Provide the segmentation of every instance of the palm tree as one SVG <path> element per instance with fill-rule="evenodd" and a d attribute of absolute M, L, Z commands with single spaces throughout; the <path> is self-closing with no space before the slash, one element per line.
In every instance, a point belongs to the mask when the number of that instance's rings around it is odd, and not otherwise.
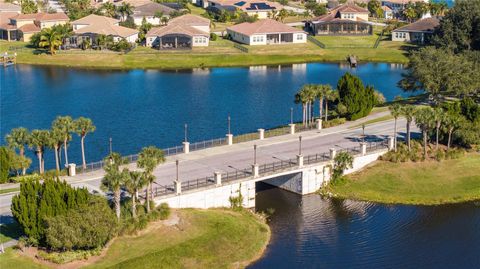
<path fill-rule="evenodd" d="M 123 183 L 125 183 L 125 187 L 131 196 L 132 202 L 132 214 L 133 218 L 137 218 L 136 211 L 136 193 L 137 193 L 139 189 L 143 188 L 145 184 L 145 178 L 142 172 L 138 171 L 129 171 L 126 168 L 122 171 L 127 174 L 126 175 L 125 179 L 127 180 Z"/>
<path fill-rule="evenodd" d="M 416 18 L 417 18 L 417 13 L 415 7 L 412 3 L 408 3 L 410 4 L 407 4 L 403 11 L 403 15 L 407 18 L 408 21 L 411 22 Z"/>
<path fill-rule="evenodd" d="M 422 131 L 423 139 L 424 152 L 423 153 L 425 159 L 427 156 L 427 151 L 428 133 L 434 126 L 435 125 L 433 115 L 433 109 L 429 107 L 425 107 L 427 108 L 422 108 L 416 111 L 415 116 L 415 121 L 418 128 Z"/>
<path fill-rule="evenodd" d="M 316 98 L 318 98 L 319 106 L 319 118 L 322 119 L 323 115 L 323 108 L 324 104 L 325 96 L 328 91 L 328 89 L 331 89 L 331 86 L 327 84 L 325 85 L 315 85 L 314 88 L 316 94 Z"/>
<path fill-rule="evenodd" d="M 106 173 L 101 183 L 101 189 L 105 191 L 109 191 L 113 193 L 114 203 L 117 219 L 121 219 L 120 218 L 121 209 L 120 211 L 121 194 L 121 187 L 124 185 L 126 174 L 120 171 L 120 166 L 126 163 L 126 160 L 122 158 L 120 154 L 114 152 L 107 156 L 104 160 L 105 165 L 104 169 Z"/>
<path fill-rule="evenodd" d="M 29 147 L 34 148 L 36 154 L 39 162 L 39 170 L 40 174 L 44 174 L 44 161 L 43 157 L 45 149 L 45 146 L 47 146 L 49 142 L 49 131 L 47 130 L 40 130 L 36 129 L 31 132 L 31 133 L 29 137 Z"/>
<path fill-rule="evenodd" d="M 159 11 L 161 10 L 157 11 L 154 13 L 154 18 L 158 18 L 160 23 L 161 23 L 162 19 L 164 16 L 164 15 L 163 11 Z"/>
<path fill-rule="evenodd" d="M 388 107 L 392 116 L 394 117 L 394 151 L 397 152 L 397 122 L 398 118 L 401 114 L 401 107 L 398 103 L 394 103 L 394 104 Z"/>
<path fill-rule="evenodd" d="M 327 89 L 326 87 L 325 96 L 325 121 L 328 122 L 328 102 L 331 101 L 336 101 L 334 100 L 338 99 L 338 91 L 333 90 L 331 86 L 329 84 Z"/>
<path fill-rule="evenodd" d="M 56 131 L 60 132 L 63 138 L 63 143 L 65 158 L 65 166 L 68 166 L 68 143 L 71 139 L 71 134 L 74 130 L 74 124 L 73 119 L 69 116 L 59 116 L 53 121 L 52 126 L 52 130 L 56 130 Z"/>
<path fill-rule="evenodd" d="M 12 129 L 10 133 L 6 135 L 5 139 L 9 147 L 13 149 L 17 149 L 19 150 L 19 154 L 21 157 L 25 157 L 25 146 L 28 145 L 29 141 L 29 133 L 27 129 L 22 127 L 18 127 L 20 128 L 16 128 Z M 26 168 L 22 168 L 22 175 L 25 175 L 26 172 Z"/>
<path fill-rule="evenodd" d="M 353 164 L 353 156 L 351 155 L 347 152 L 340 152 L 335 156 L 334 161 L 333 178 L 334 180 L 339 178 L 339 177 L 343 175 L 344 171 L 349 168 L 352 168 Z"/>
<path fill-rule="evenodd" d="M 81 143 L 82 159 L 83 169 L 86 169 L 85 151 L 84 144 L 84 140 L 87 134 L 90 133 L 94 132 L 96 128 L 91 119 L 83 117 L 80 117 L 73 122 L 74 132 L 78 134 L 81 138 Z"/>
<path fill-rule="evenodd" d="M 287 10 L 286 9 L 282 9 L 278 12 L 277 17 L 276 19 L 281 21 L 283 23 L 285 19 L 286 18 L 287 18 L 289 14 Z"/>
<path fill-rule="evenodd" d="M 406 132 L 407 130 L 406 140 L 408 147 L 409 152 L 411 148 L 411 124 L 414 119 L 416 111 L 416 107 L 412 105 L 406 105 L 404 106 L 403 106 L 400 112 L 401 112 L 401 115 L 405 117 L 406 121 Z"/>
<path fill-rule="evenodd" d="M 56 53 L 56 48 L 58 48 L 61 44 L 62 46 L 62 38 L 61 34 L 57 32 L 54 28 L 45 28 L 41 33 L 40 39 L 39 46 L 44 48 L 48 48 L 49 51 L 52 56 Z"/>
<path fill-rule="evenodd" d="M 55 157 L 56 171 L 59 172 L 60 170 L 59 152 L 61 148 L 61 146 L 63 142 L 63 136 L 60 130 L 58 129 L 54 129 L 49 132 L 48 147 L 54 150 Z"/>
<path fill-rule="evenodd" d="M 165 162 L 165 159 L 163 151 L 154 146 L 150 146 L 142 149 L 139 155 L 138 161 L 137 162 L 137 166 L 144 169 L 146 175 L 145 176 L 147 183 L 146 203 L 147 207 L 147 211 L 150 212 L 150 206 L 149 202 L 150 198 L 153 199 L 153 189 L 152 184 L 155 180 L 155 176 L 153 176 L 153 170 L 161 163 Z"/>
<path fill-rule="evenodd" d="M 445 112 L 440 108 L 435 108 L 433 111 L 433 120 L 435 124 L 436 134 L 436 150 L 438 150 L 439 144 L 439 136 L 440 128 L 445 118 Z"/>
<path fill-rule="evenodd" d="M 160 20 L 162 24 L 167 25 L 169 20 L 169 18 L 165 16 L 162 16 Z M 213 25 L 212 27 L 214 27 Z"/>
<path fill-rule="evenodd" d="M 133 14 L 133 7 L 130 3 L 122 2 L 122 5 L 118 7 L 118 11 L 121 15 L 122 19 L 122 21 L 125 21 L 128 17 L 129 16 Z"/>
<path fill-rule="evenodd" d="M 464 118 L 458 114 L 450 113 L 446 113 L 443 126 L 444 125 L 447 130 L 448 135 L 447 150 L 449 150 L 451 146 L 451 142 L 453 133 L 456 130 L 461 127 L 464 120 Z"/>
<path fill-rule="evenodd" d="M 110 2 L 105 2 L 107 3 L 102 4 L 101 9 L 103 12 L 103 13 L 105 16 L 114 18 L 116 14 L 116 8 L 114 4 Z"/>
<path fill-rule="evenodd" d="M 101 48 L 99 49 L 104 49 L 107 43 L 107 36 L 102 34 L 98 34 L 100 35 L 97 35 L 96 40 L 97 46 Z"/>

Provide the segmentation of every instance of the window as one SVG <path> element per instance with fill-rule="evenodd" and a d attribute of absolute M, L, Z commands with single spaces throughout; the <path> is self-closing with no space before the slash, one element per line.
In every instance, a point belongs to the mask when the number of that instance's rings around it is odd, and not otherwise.
<path fill-rule="evenodd" d="M 303 40 L 303 35 L 301 34 L 297 34 L 297 40 Z"/>

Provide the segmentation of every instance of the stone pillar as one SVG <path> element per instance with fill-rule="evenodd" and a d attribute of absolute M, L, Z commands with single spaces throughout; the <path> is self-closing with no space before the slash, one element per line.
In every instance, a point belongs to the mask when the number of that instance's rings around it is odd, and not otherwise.
<path fill-rule="evenodd" d="M 176 195 L 180 195 L 182 191 L 181 188 L 181 183 L 178 179 L 178 181 L 176 180 L 174 181 L 175 191 Z"/>
<path fill-rule="evenodd" d="M 183 142 L 183 152 L 186 154 L 188 154 L 190 150 L 189 147 L 189 142 Z"/>
<path fill-rule="evenodd" d="M 259 165 L 257 164 L 253 164 L 252 167 L 252 174 L 254 178 L 255 178 L 259 177 Z"/>
<path fill-rule="evenodd" d="M 221 186 L 222 182 L 222 179 L 221 172 L 216 171 L 215 173 L 214 171 L 214 177 L 216 184 L 216 186 Z"/>
<path fill-rule="evenodd" d="M 76 175 L 76 164 L 74 163 L 70 163 L 68 166 L 68 174 L 71 178 L 72 177 Z"/>
<path fill-rule="evenodd" d="M 361 155 L 364 156 L 366 155 L 367 151 L 367 144 L 365 142 L 361 142 L 360 144 L 361 150 Z"/>
<path fill-rule="evenodd" d="M 228 134 L 226 135 L 227 139 L 227 145 L 232 145 L 233 143 L 233 134 Z"/>
<path fill-rule="evenodd" d="M 323 169 L 323 180 L 322 184 L 326 185 L 325 184 L 330 180 L 330 166 L 324 166 Z"/>
<path fill-rule="evenodd" d="M 393 150 L 394 148 L 394 138 L 393 136 L 389 136 L 388 139 L 388 150 Z"/>
<path fill-rule="evenodd" d="M 322 119 L 317 119 L 316 122 L 316 126 L 317 130 L 322 130 Z"/>
<path fill-rule="evenodd" d="M 330 159 L 334 160 L 333 159 L 335 158 L 336 154 L 336 149 L 334 148 L 330 148 Z"/>
<path fill-rule="evenodd" d="M 300 168 L 304 166 L 304 156 L 302 155 L 297 155 L 297 163 Z"/>
<path fill-rule="evenodd" d="M 263 129 L 258 129 L 259 139 L 260 140 L 264 140 L 264 136 L 265 130 Z"/>
<path fill-rule="evenodd" d="M 293 124 L 289 124 L 290 128 L 290 134 L 295 134 L 295 124 L 291 123 Z"/>

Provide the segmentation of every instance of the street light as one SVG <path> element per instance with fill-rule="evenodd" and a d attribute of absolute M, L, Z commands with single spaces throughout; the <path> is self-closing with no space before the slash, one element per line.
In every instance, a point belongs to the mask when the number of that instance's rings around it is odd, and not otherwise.
<path fill-rule="evenodd" d="M 177 158 L 176 163 L 176 180 L 178 183 L 179 179 L 179 161 Z"/>
<path fill-rule="evenodd" d="M 365 140 L 365 124 L 362 124 L 362 142 L 366 141 Z"/>
<path fill-rule="evenodd" d="M 299 136 L 299 155 L 302 155 L 302 136 Z"/>
<path fill-rule="evenodd" d="M 109 146 L 110 156 L 112 153 L 112 139 L 110 136 L 109 141 Z"/>
<path fill-rule="evenodd" d="M 189 141 L 187 139 L 187 132 L 188 126 L 185 122 L 184 129 L 184 135 L 185 137 L 184 142 L 185 142 Z"/>
<path fill-rule="evenodd" d="M 228 124 L 228 134 L 231 134 L 231 118 L 229 114 L 227 118 Z"/>
<path fill-rule="evenodd" d="M 293 107 L 291 107 L 290 110 L 290 124 L 293 124 Z"/>
<path fill-rule="evenodd" d="M 257 145 L 255 143 L 254 148 L 254 165 L 257 163 L 256 158 Z"/>

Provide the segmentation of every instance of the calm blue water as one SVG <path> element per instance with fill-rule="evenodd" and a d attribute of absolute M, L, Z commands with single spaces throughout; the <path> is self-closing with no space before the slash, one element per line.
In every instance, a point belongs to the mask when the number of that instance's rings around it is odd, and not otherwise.
<path fill-rule="evenodd" d="M 1 140 L 12 128 L 23 126 L 30 129 L 41 128 L 49 128 L 53 119 L 59 115 L 83 116 L 91 118 L 97 127 L 96 132 L 86 137 L 86 150 L 87 162 L 98 161 L 108 153 L 108 139 L 112 137 L 114 150 L 126 155 L 136 153 L 144 146 L 155 145 L 163 148 L 179 145 L 183 141 L 184 123 L 189 125 L 189 140 L 194 141 L 222 137 L 227 133 L 227 117 L 230 113 L 232 120 L 232 133 L 237 134 L 254 131 L 259 128 L 268 128 L 288 123 L 290 119 L 290 107 L 295 106 L 295 119 L 301 120 L 301 108 L 293 104 L 293 96 L 304 83 L 329 83 L 335 86 L 337 81 L 345 72 L 350 71 L 360 76 L 365 83 L 374 85 L 389 101 L 398 95 L 404 95 L 396 85 L 401 78 L 402 66 L 393 64 L 376 64 L 372 63 L 361 65 L 355 70 L 335 64 L 313 63 L 286 67 L 258 68 L 216 68 L 205 70 L 178 72 L 171 72 L 148 70 L 116 71 L 88 70 L 20 65 L 0 70 L 1 88 Z M 69 160 L 77 163 L 81 163 L 79 139 L 75 134 L 69 150 Z M 46 152 L 46 166 L 53 168 L 53 152 Z"/>

